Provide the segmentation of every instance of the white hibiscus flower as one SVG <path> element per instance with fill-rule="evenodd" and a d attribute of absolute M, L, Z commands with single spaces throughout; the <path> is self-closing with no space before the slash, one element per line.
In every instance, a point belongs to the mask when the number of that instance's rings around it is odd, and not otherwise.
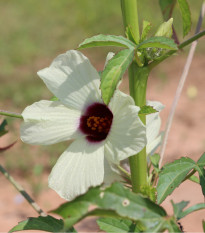
<path fill-rule="evenodd" d="M 101 99 L 100 82 L 100 77 L 98 73 L 83 54 L 77 51 L 69 51 L 64 54 L 60 55 L 52 62 L 51 66 L 38 72 L 38 74 L 45 83 L 48 88 L 60 101 L 51 101 L 43 100 L 35 103 L 25 109 L 22 114 L 24 121 L 21 127 L 21 140 L 30 144 L 47 145 L 73 139 L 74 140 L 64 153 L 60 156 L 49 177 L 49 186 L 57 192 L 62 197 L 70 201 L 77 196 L 86 192 L 90 186 L 96 186 L 102 183 L 110 183 L 118 179 L 111 168 L 113 164 L 119 164 L 120 161 L 141 151 L 146 144 L 146 132 L 145 127 L 140 120 L 138 116 L 139 107 L 135 106 L 133 99 L 129 96 L 117 90 L 107 107 Z"/>

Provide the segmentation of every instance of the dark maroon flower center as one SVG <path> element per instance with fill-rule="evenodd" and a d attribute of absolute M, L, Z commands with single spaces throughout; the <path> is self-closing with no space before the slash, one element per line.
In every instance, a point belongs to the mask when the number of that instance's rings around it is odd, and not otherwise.
<path fill-rule="evenodd" d="M 109 108 L 104 104 L 98 103 L 94 103 L 88 107 L 83 115 L 81 116 L 80 121 L 80 130 L 85 134 L 88 141 L 93 142 L 99 142 L 105 139 L 106 139 L 111 127 L 113 118 L 113 115 Z"/>

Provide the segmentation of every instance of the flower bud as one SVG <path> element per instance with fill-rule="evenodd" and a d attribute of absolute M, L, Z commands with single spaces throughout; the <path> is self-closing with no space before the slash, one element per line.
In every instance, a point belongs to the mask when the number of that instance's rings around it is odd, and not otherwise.
<path fill-rule="evenodd" d="M 162 36 L 170 38 L 172 37 L 172 32 L 173 34 L 172 28 L 173 22 L 173 18 L 170 18 L 168 21 L 161 24 L 156 33 L 155 36 Z"/>

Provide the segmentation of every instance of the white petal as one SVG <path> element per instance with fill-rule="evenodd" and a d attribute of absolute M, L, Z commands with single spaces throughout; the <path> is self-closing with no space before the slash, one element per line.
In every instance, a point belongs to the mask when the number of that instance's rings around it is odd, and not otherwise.
<path fill-rule="evenodd" d="M 109 108 L 111 109 L 113 114 L 116 115 L 122 111 L 122 109 L 129 105 L 135 105 L 134 101 L 132 97 L 118 90 L 117 89 L 114 93 L 114 95 L 111 100 L 109 104 Z"/>
<path fill-rule="evenodd" d="M 161 120 L 159 115 L 160 111 L 164 108 L 164 104 L 163 106 L 160 102 L 154 101 L 147 101 L 147 105 L 152 106 L 158 111 L 157 113 L 153 113 L 146 116 L 146 122 L 147 138 L 147 142 L 148 146 L 158 135 L 160 130 L 161 123 Z"/>
<path fill-rule="evenodd" d="M 139 152 L 143 149 L 146 144 L 146 131 L 145 127 L 140 120 L 138 116 L 139 107 L 132 105 L 128 105 L 135 102 L 133 100 L 130 96 L 118 91 L 116 96 L 115 94 L 109 106 L 112 111 L 114 116 L 112 126 L 109 134 L 106 141 L 105 147 L 105 151 L 106 155 L 110 155 L 106 158 L 115 163 L 119 163 L 120 160 L 122 160 Z"/>
<path fill-rule="evenodd" d="M 146 150 L 147 154 L 152 155 L 154 154 L 156 150 L 160 145 L 162 141 L 163 136 L 162 132 L 158 137 L 155 138 L 152 142 L 147 145 Z"/>
<path fill-rule="evenodd" d="M 123 180 L 121 176 L 120 175 L 119 169 L 113 164 L 106 159 L 104 161 L 104 172 L 105 170 L 104 178 L 104 182 L 105 186 L 112 184 L 112 183 L 117 181 L 121 181 Z"/>
<path fill-rule="evenodd" d="M 78 130 L 80 115 L 80 111 L 67 108 L 58 101 L 49 101 L 43 100 L 33 104 L 29 106 L 23 111 L 22 115 L 24 119 L 24 123 L 21 126 L 21 137 L 22 141 L 30 144 L 47 145 L 59 142 L 76 138 L 80 136 Z"/>
<path fill-rule="evenodd" d="M 99 185 L 103 182 L 104 174 L 104 148 L 103 144 L 95 143 L 90 144 L 85 139 L 80 139 L 73 142 L 64 153 L 60 156 L 49 177 L 49 186 L 53 189 L 63 198 L 67 200 L 72 200 L 77 196 L 85 193 L 91 186 L 95 186 Z"/>
<path fill-rule="evenodd" d="M 90 63 L 88 59 L 81 53 L 77 51 L 71 50 L 63 54 L 59 55 L 52 63 L 50 67 L 44 69 L 39 71 L 38 74 L 43 80 L 47 86 L 50 91 L 57 97 L 67 106 L 75 109 L 82 110 L 88 105 L 94 102 L 101 102 L 101 96 L 99 87 L 100 85 L 100 78 L 97 71 L 95 69 Z"/>

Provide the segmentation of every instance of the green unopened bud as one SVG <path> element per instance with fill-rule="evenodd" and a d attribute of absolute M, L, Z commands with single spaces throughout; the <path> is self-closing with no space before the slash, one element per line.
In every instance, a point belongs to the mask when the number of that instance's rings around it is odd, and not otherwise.
<path fill-rule="evenodd" d="M 173 33 L 172 28 L 173 22 L 173 18 L 170 18 L 168 21 L 161 24 L 156 33 L 155 36 L 162 36 L 166 37 L 171 38 Z"/>

